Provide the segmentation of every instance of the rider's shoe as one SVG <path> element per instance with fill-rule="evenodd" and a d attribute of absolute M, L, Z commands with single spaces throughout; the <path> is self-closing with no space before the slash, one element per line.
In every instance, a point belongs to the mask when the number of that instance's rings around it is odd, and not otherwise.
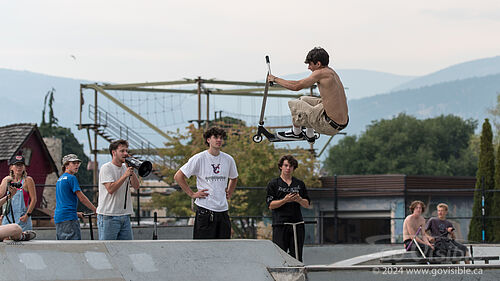
<path fill-rule="evenodd" d="M 294 134 L 292 130 L 288 130 L 290 131 L 279 132 L 276 134 L 277 138 L 281 139 L 282 140 L 288 140 L 292 141 L 297 140 L 302 140 L 305 138 L 305 134 L 302 132 L 298 134 L 299 135 Z"/>

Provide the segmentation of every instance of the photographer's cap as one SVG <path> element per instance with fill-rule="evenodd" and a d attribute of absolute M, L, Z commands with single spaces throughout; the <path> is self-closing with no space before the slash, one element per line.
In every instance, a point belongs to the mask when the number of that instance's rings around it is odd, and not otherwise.
<path fill-rule="evenodd" d="M 18 163 L 26 164 L 25 163 L 25 158 L 21 155 L 17 155 L 10 159 L 9 165 L 14 165 Z"/>
<path fill-rule="evenodd" d="M 73 154 L 69 154 L 67 155 L 62 158 L 62 162 L 63 166 L 67 164 L 69 162 L 82 162 L 78 157 L 77 155 Z"/>

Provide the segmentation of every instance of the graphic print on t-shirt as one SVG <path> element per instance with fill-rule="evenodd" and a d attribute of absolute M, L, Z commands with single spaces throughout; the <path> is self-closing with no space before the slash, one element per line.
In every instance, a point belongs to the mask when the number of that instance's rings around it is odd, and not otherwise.
<path fill-rule="evenodd" d="M 212 168 L 213 168 L 213 172 L 216 174 L 218 174 L 220 171 L 220 162 L 219 164 L 215 165 L 217 164 L 211 164 Z"/>
<path fill-rule="evenodd" d="M 298 193 L 300 190 L 300 186 L 296 185 L 298 186 L 292 187 L 286 187 L 280 186 L 278 187 L 278 191 L 288 193 Z"/>
<path fill-rule="evenodd" d="M 218 176 L 206 176 L 205 179 L 207 182 L 214 181 L 223 181 L 227 180 L 227 176 L 224 176 L 220 175 Z M 212 163 L 211 166 L 211 167 L 213 174 L 220 174 L 221 170 L 221 165 L 220 163 L 216 164 Z"/>

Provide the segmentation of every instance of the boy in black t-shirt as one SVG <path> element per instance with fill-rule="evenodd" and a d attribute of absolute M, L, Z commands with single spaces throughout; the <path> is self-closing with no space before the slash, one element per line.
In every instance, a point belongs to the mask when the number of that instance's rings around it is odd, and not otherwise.
<path fill-rule="evenodd" d="M 273 222 L 273 242 L 286 252 L 290 253 L 291 255 L 295 256 L 294 234 L 292 225 L 287 225 L 284 223 L 295 223 L 303 221 L 300 206 L 308 208 L 310 203 L 305 184 L 300 180 L 292 177 L 293 172 L 299 166 L 297 161 L 292 155 L 285 155 L 279 160 L 278 165 L 280 172 L 280 177 L 272 180 L 268 183 L 266 201 L 269 208 L 272 212 Z M 305 235 L 305 231 L 304 224 L 298 224 L 296 227 L 297 234 L 298 254 L 297 260 L 302 261 L 302 251 Z"/>
<path fill-rule="evenodd" d="M 455 241 L 455 236 L 454 231 L 455 229 L 450 221 L 446 220 L 446 216 L 448 211 L 448 206 L 443 203 L 439 203 L 437 209 L 438 217 L 433 217 L 429 219 L 426 225 L 425 230 L 430 232 L 430 236 L 434 237 L 434 246 L 437 255 L 456 256 L 464 256 L 468 255 L 467 247 Z M 467 260 L 466 263 L 470 263 Z"/>

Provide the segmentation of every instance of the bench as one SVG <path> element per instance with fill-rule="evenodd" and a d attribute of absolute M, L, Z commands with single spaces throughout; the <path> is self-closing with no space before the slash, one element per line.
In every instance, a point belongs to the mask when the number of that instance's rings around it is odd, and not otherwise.
<path fill-rule="evenodd" d="M 499 260 L 499 256 L 474 256 L 476 257 L 465 256 L 455 257 L 457 256 L 445 257 L 432 257 L 424 258 L 420 256 L 416 255 L 416 252 L 407 253 L 400 255 L 391 257 L 379 258 L 380 263 L 390 263 L 393 265 L 404 263 L 418 263 L 420 264 L 429 262 L 430 263 L 450 263 L 462 261 L 484 261 L 485 264 L 489 264 L 489 260 Z"/>

